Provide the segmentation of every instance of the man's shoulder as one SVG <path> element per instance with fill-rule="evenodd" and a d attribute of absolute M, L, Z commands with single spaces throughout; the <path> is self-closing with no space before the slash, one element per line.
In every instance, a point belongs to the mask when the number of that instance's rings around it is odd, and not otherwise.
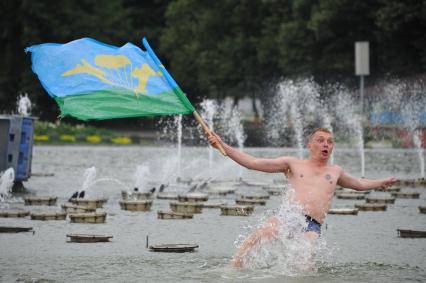
<path fill-rule="evenodd" d="M 298 157 L 288 156 L 281 156 L 280 158 L 284 161 L 288 163 L 301 162 L 305 161 L 297 158 Z"/>
<path fill-rule="evenodd" d="M 338 172 L 339 174 L 344 171 L 343 170 L 343 169 L 342 167 L 338 165 L 332 164 L 333 165 L 329 165 L 329 168 L 333 170 L 334 171 Z"/>

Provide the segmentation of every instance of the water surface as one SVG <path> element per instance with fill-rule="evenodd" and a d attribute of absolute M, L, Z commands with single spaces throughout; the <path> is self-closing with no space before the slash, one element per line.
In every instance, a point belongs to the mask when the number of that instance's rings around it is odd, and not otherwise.
<path fill-rule="evenodd" d="M 87 193 L 90 197 L 108 197 L 108 202 L 103 209 L 108 213 L 106 224 L 72 224 L 67 221 L 33 221 L 29 219 L 14 219 L 0 218 L 0 225 L 33 226 L 36 233 L 0 234 L 0 282 L 74 282 L 78 281 L 101 282 L 417 282 L 426 281 L 426 239 L 398 239 L 396 229 L 426 229 L 426 215 L 418 213 L 418 205 L 426 205 L 426 188 L 403 188 L 403 190 L 421 192 L 420 199 L 399 199 L 384 212 L 361 212 L 356 216 L 329 215 L 322 231 L 330 253 L 325 260 L 317 263 L 318 272 L 288 276 L 267 269 L 255 270 L 236 270 L 228 267 L 228 263 L 235 250 L 234 242 L 248 225 L 255 225 L 264 215 L 267 210 L 279 208 L 281 197 L 272 197 L 265 207 L 257 207 L 251 217 L 223 217 L 218 209 L 205 209 L 191 220 L 157 220 L 157 210 L 169 210 L 169 200 L 154 200 L 151 212 L 130 212 L 121 210 L 118 203 L 123 187 L 114 182 L 104 181 L 92 186 Z M 61 205 L 82 185 L 84 170 L 92 166 L 97 168 L 97 178 L 115 178 L 132 190 L 134 184 L 133 175 L 138 165 L 148 165 L 150 172 L 150 181 L 169 182 L 176 180 L 176 148 L 136 147 L 35 146 L 33 158 L 33 172 L 54 173 L 53 177 L 32 177 L 26 184 L 31 194 L 58 196 L 58 205 L 54 207 L 25 207 L 32 211 L 59 210 Z M 209 154 L 207 148 L 182 148 L 181 172 L 183 177 L 223 179 L 236 179 L 240 174 L 243 179 L 270 183 L 283 177 L 279 174 L 269 174 L 240 169 L 238 165 L 216 153 L 209 168 Z M 383 177 L 392 175 L 398 178 L 410 178 L 419 176 L 418 154 L 412 150 L 382 149 L 366 151 L 366 177 Z M 196 252 L 180 254 L 152 253 L 145 246 L 149 234 L 149 244 L 172 243 L 197 243 L 200 247 Z M 360 159 L 356 150 L 336 148 L 335 163 L 342 165 L 351 175 L 360 176 Z M 67 243 L 66 233 L 89 233 L 110 235 L 114 237 L 110 243 L 85 244 Z M 274 157 L 285 154 L 297 156 L 297 149 L 253 148 L 246 151 L 257 156 Z M 225 197 L 211 196 L 208 201 L 234 203 L 235 196 L 229 195 Z M 350 206 L 359 201 L 336 200 L 334 206 Z M 24 207 L 21 203 L 14 203 L 13 207 Z"/>

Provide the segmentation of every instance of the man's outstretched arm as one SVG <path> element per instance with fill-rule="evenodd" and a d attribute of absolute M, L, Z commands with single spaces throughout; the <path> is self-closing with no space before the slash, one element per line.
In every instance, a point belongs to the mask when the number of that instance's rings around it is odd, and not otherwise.
<path fill-rule="evenodd" d="M 291 157 L 281 157 L 273 159 L 257 158 L 245 153 L 238 150 L 224 143 L 218 135 L 214 133 L 208 136 L 208 141 L 213 147 L 217 148 L 219 142 L 223 147 L 225 151 L 229 158 L 230 158 L 239 164 L 249 169 L 272 173 L 285 172 L 289 169 L 289 162 L 295 158 Z"/>
<path fill-rule="evenodd" d="M 337 184 L 345 188 L 350 188 L 356 190 L 362 191 L 363 190 L 367 190 L 379 188 L 385 189 L 393 185 L 396 181 L 395 177 L 391 177 L 383 179 L 373 179 L 355 178 L 350 176 L 345 172 L 342 169 L 342 173 L 341 173 L 339 178 Z"/>

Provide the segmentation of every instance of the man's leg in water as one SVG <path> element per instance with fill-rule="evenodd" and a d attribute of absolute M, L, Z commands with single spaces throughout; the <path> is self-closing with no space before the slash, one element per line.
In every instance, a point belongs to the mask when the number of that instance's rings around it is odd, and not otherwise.
<path fill-rule="evenodd" d="M 315 250 L 316 240 L 318 239 L 319 235 L 317 232 L 311 231 L 306 231 L 304 235 L 305 239 L 308 241 L 310 250 L 310 255 L 305 265 L 306 271 L 313 271 L 315 266 L 314 258 L 315 256 Z"/>
<path fill-rule="evenodd" d="M 262 227 L 258 229 L 245 239 L 245 240 L 241 245 L 232 260 L 231 265 L 235 267 L 242 267 L 242 260 L 245 255 L 257 244 L 262 240 L 271 240 L 277 237 L 279 221 L 274 215 L 268 219 L 262 226 Z M 315 234 L 317 233 L 311 232 Z"/>
<path fill-rule="evenodd" d="M 313 242 L 314 242 L 318 239 L 319 235 L 317 232 L 312 231 L 308 231 L 304 233 L 305 237 L 305 238 Z"/>

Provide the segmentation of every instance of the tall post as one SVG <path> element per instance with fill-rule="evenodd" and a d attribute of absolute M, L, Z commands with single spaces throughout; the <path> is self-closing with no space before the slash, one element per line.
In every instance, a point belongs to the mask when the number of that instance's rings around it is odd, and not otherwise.
<path fill-rule="evenodd" d="M 363 103 L 364 99 L 364 76 L 362 75 L 360 75 L 360 87 L 359 91 L 360 95 L 361 114 L 362 118 L 364 115 L 364 101 Z"/>
<path fill-rule="evenodd" d="M 359 76 L 360 76 L 360 89 L 359 91 L 360 93 L 361 115 L 363 116 L 364 112 L 364 76 L 369 74 L 369 42 L 356 42 L 355 45 L 355 74 Z"/>
<path fill-rule="evenodd" d="M 364 112 L 364 76 L 369 74 L 369 42 L 355 42 L 355 71 L 356 75 L 360 76 L 360 118 L 360 130 L 358 138 L 359 138 L 359 146 L 361 161 L 361 177 L 365 178 L 365 160 L 364 141 L 363 126 L 365 121 Z"/>

